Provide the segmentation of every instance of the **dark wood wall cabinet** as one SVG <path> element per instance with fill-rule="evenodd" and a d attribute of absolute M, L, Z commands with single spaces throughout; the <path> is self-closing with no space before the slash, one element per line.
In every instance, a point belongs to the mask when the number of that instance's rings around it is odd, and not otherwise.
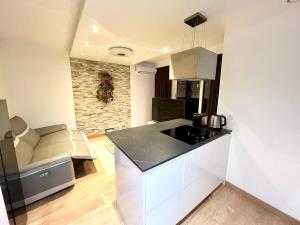
<path fill-rule="evenodd" d="M 171 94 L 172 84 L 171 80 L 169 80 L 169 66 L 164 66 L 166 67 L 161 67 L 157 69 L 157 72 L 155 76 L 155 97 L 162 98 L 171 98 Z"/>

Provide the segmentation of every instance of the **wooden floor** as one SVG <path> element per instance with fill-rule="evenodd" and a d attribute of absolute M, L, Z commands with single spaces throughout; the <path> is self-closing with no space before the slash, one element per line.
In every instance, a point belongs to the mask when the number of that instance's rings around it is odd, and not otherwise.
<path fill-rule="evenodd" d="M 285 219 L 273 214 L 272 212 L 262 207 L 255 202 L 245 197 L 238 192 L 234 189 L 227 185 L 225 185 L 218 190 L 204 202 L 187 218 L 180 225 L 288 225 L 286 224 L 295 225 L 300 223 L 291 224 Z"/>
<path fill-rule="evenodd" d="M 67 224 L 80 225 L 119 225 L 123 224 L 116 207 L 115 179 L 113 173 L 109 171 L 111 162 L 107 162 L 101 163 L 101 161 L 111 161 L 114 156 L 102 151 L 108 151 L 106 147 L 109 142 L 105 137 L 94 140 L 92 144 L 98 153 L 96 161 L 85 161 L 77 170 L 77 177 L 75 186 L 65 190 L 32 204 L 27 207 L 28 212 L 28 224 L 35 225 L 63 225 Z M 275 215 L 258 205 L 235 190 L 227 186 L 223 186 L 202 204 L 187 218 L 180 224 L 185 225 L 294 225 Z M 101 164 L 107 164 L 105 167 Z"/>

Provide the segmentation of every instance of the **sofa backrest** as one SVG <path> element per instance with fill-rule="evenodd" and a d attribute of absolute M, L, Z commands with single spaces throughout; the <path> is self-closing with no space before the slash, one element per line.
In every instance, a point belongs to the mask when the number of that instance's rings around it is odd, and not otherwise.
<path fill-rule="evenodd" d="M 40 140 L 40 135 L 35 130 L 31 129 L 23 119 L 17 116 L 14 117 L 10 119 L 13 134 L 18 138 L 23 141 L 27 143 L 29 145 L 34 149 L 39 142 Z"/>
<path fill-rule="evenodd" d="M 33 156 L 33 148 L 28 144 L 24 141 L 20 139 L 16 138 L 15 141 L 15 149 L 18 165 L 20 171 L 23 171 L 26 167 L 31 161 Z"/>

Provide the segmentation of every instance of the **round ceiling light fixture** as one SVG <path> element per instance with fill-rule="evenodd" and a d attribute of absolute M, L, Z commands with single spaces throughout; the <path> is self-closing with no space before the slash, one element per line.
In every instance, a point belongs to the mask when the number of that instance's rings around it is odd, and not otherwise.
<path fill-rule="evenodd" d="M 127 47 L 119 46 L 113 46 L 108 49 L 109 53 L 110 54 L 114 56 L 121 57 L 129 57 L 133 55 L 134 53 L 133 49 Z"/>

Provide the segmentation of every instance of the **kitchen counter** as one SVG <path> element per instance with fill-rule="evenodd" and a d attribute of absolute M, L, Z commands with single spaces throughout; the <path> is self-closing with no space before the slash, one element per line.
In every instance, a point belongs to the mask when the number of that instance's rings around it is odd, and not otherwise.
<path fill-rule="evenodd" d="M 217 135 L 206 140 L 193 145 L 188 144 L 176 139 L 162 133 L 160 131 L 185 125 L 192 125 L 192 121 L 181 119 L 174 120 L 148 125 L 116 131 L 108 133 L 107 135 L 110 139 L 132 162 L 143 172 L 153 168 L 190 151 L 195 149 L 227 134 L 231 134 L 231 130 L 221 129 Z"/>

